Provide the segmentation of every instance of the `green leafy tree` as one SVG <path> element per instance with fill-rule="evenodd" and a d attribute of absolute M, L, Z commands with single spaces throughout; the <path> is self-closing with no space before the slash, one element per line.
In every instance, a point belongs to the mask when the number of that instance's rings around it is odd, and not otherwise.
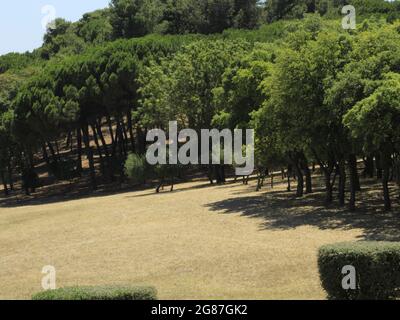
<path fill-rule="evenodd" d="M 383 176 L 382 181 L 384 194 L 385 210 L 391 210 L 391 203 L 389 187 L 390 168 L 392 165 L 392 154 L 399 150 L 400 132 L 400 74 L 388 73 L 379 86 L 371 95 L 357 103 L 348 113 L 343 121 L 351 130 L 353 136 L 362 140 L 364 147 L 367 151 L 371 151 L 378 150 L 381 155 L 381 162 L 383 170 Z"/>
<path fill-rule="evenodd" d="M 72 23 L 58 17 L 48 28 L 46 33 L 44 37 L 44 41 L 43 45 L 40 49 L 41 57 L 45 59 L 49 59 L 57 54 L 62 55 L 69 55 L 73 54 L 82 53 L 85 47 L 85 43 L 83 39 L 79 37 L 76 33 L 76 25 L 72 24 Z"/>
<path fill-rule="evenodd" d="M 161 0 L 112 0 L 110 4 L 111 16 L 111 24 L 113 28 L 115 38 L 123 37 L 124 38 L 139 37 L 153 32 L 156 26 L 161 22 L 164 10 L 164 6 Z"/>
<path fill-rule="evenodd" d="M 82 19 L 79 20 L 77 24 L 76 31 L 77 35 L 84 39 L 84 41 L 92 44 L 98 44 L 106 42 L 111 40 L 112 36 L 113 30 L 112 26 L 110 22 L 110 9 L 102 9 L 104 10 L 99 10 L 89 13 L 83 15 Z"/>

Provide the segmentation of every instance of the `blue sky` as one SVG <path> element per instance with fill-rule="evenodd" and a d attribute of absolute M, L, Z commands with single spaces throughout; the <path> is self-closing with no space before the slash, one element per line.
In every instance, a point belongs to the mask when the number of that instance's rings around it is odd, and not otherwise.
<path fill-rule="evenodd" d="M 47 20 L 51 13 L 49 10 L 42 13 L 42 9 L 48 6 L 53 6 L 57 17 L 61 17 L 71 21 L 77 21 L 85 13 L 108 6 L 109 0 L 1 0 L 0 19 L 0 55 L 10 52 L 21 52 L 30 51 L 41 46 L 43 37 L 45 31 L 42 27 L 42 22 Z"/>

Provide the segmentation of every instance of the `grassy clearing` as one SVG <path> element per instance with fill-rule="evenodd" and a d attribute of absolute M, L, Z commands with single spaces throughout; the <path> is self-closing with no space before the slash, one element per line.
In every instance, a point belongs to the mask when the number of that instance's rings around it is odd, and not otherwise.
<path fill-rule="evenodd" d="M 248 187 L 239 184 L 209 187 L 205 182 L 194 182 L 179 185 L 176 192 L 156 194 L 151 190 L 125 193 L 109 196 L 101 196 L 46 204 L 17 207 L 0 208 L 0 299 L 29 298 L 31 294 L 41 290 L 41 270 L 44 265 L 54 265 L 57 270 L 57 286 L 92 285 L 155 285 L 160 299 L 325 299 L 325 294 L 320 286 L 317 268 L 317 249 L 323 244 L 364 239 L 398 239 L 399 223 L 395 213 L 388 215 L 374 212 L 373 208 L 367 212 L 362 209 L 354 214 L 335 208 L 327 209 L 318 201 L 324 197 L 318 192 L 301 200 L 294 199 L 291 194 L 284 192 L 285 185 L 276 186 L 273 191 L 254 192 L 254 181 Z M 372 198 L 367 189 L 364 196 Z"/>

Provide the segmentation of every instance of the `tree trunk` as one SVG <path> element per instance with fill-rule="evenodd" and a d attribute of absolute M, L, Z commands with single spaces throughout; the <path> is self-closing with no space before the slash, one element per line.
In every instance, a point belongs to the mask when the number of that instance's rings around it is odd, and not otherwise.
<path fill-rule="evenodd" d="M 118 167 L 119 173 L 120 183 L 124 182 L 125 176 L 125 175 L 123 163 L 127 156 L 125 147 L 123 134 L 120 121 L 117 118 L 117 123 L 116 136 L 114 144 L 115 144 L 115 148 L 113 151 L 114 156 L 113 160 L 116 160 L 116 163 Z M 117 157 L 116 154 L 117 148 L 118 147 L 119 154 Z"/>
<path fill-rule="evenodd" d="M 130 109 L 127 113 L 127 117 L 128 129 L 130 138 L 131 148 L 132 153 L 135 153 L 135 141 L 134 137 L 132 121 L 132 116 L 131 111 Z"/>
<path fill-rule="evenodd" d="M 299 171 L 298 175 L 298 179 L 297 183 L 298 183 L 297 187 L 297 191 L 296 196 L 298 197 L 302 197 L 304 193 L 304 181 L 303 176 L 300 170 Z"/>
<path fill-rule="evenodd" d="M 373 156 L 367 156 L 365 160 L 364 161 L 365 165 L 364 176 L 365 177 L 369 176 L 367 177 L 373 178 L 374 176 L 374 163 Z M 354 156 L 355 158 L 355 155 Z"/>
<path fill-rule="evenodd" d="M 49 174 L 51 170 L 51 166 L 45 144 L 43 144 L 42 147 L 43 160 L 46 164 L 49 172 Z"/>
<path fill-rule="evenodd" d="M 66 144 L 66 148 L 69 148 L 71 146 L 72 142 L 72 133 L 73 132 L 69 131 L 67 137 Z"/>
<path fill-rule="evenodd" d="M 114 140 L 114 135 L 112 125 L 111 117 L 108 114 L 106 117 L 107 123 L 109 130 L 110 135 L 112 142 L 113 145 L 115 141 Z"/>
<path fill-rule="evenodd" d="M 331 204 L 333 200 L 333 186 L 331 182 L 331 173 L 327 172 L 329 171 L 327 169 L 324 173 L 325 178 L 326 194 L 326 199 L 325 199 L 327 204 Z"/>
<path fill-rule="evenodd" d="M 139 153 L 140 154 L 144 154 L 146 151 L 146 132 L 144 131 L 139 127 L 137 129 L 137 150 Z"/>
<path fill-rule="evenodd" d="M 384 201 L 385 211 L 391 211 L 391 203 L 389 185 L 390 165 L 390 154 L 385 153 L 387 152 L 382 152 L 381 158 L 382 176 L 382 181 L 384 197 Z"/>
<path fill-rule="evenodd" d="M 354 159 L 353 155 L 351 155 L 350 154 L 348 163 L 350 175 L 350 195 L 349 206 L 349 210 L 353 212 L 356 210 L 356 194 L 357 190 L 356 186 L 357 174 L 356 168 L 352 160 Z"/>
<path fill-rule="evenodd" d="M 128 136 L 123 119 L 122 117 L 121 122 L 121 131 L 123 139 L 122 138 L 123 146 L 124 156 L 127 157 L 128 153 Z"/>
<path fill-rule="evenodd" d="M 304 184 L 303 173 L 300 167 L 298 154 L 294 155 L 293 154 L 290 158 L 292 162 L 293 166 L 295 170 L 295 173 L 297 177 L 297 187 L 296 196 L 298 197 L 302 197 L 304 194 Z"/>
<path fill-rule="evenodd" d="M 12 167 L 11 160 L 9 160 L 8 171 L 8 176 L 10 188 L 13 192 L 14 189 L 13 176 L 13 172 Z"/>
<path fill-rule="evenodd" d="M 287 191 L 290 192 L 291 192 L 291 181 L 292 171 L 292 167 L 289 163 L 287 170 Z"/>
<path fill-rule="evenodd" d="M 10 194 L 9 193 L 7 183 L 5 177 L 4 171 L 1 171 L 1 177 L 4 188 L 4 193 L 6 197 Z"/>
<path fill-rule="evenodd" d="M 400 187 L 400 157 L 398 154 L 395 158 L 393 165 L 394 178 L 397 185 Z"/>
<path fill-rule="evenodd" d="M 212 170 L 213 170 L 216 181 L 217 184 L 221 184 L 223 183 L 221 174 L 220 165 L 212 165 Z"/>
<path fill-rule="evenodd" d="M 316 150 L 312 149 L 313 155 L 314 157 L 318 162 L 320 166 L 320 169 L 323 173 L 325 178 L 326 194 L 326 198 L 325 200 L 327 205 L 331 204 L 333 200 L 333 189 L 334 181 L 332 184 L 331 179 L 331 175 L 334 170 L 336 161 L 335 160 L 334 156 L 330 153 L 329 159 L 326 165 L 322 162 L 317 153 Z"/>
<path fill-rule="evenodd" d="M 303 152 L 300 155 L 300 161 L 301 167 L 303 171 L 305 177 L 306 187 L 306 193 L 309 194 L 313 193 L 312 182 L 311 172 L 308 165 L 308 161 L 306 157 Z"/>
<path fill-rule="evenodd" d="M 88 157 L 90 173 L 91 186 L 93 190 L 97 189 L 96 177 L 95 172 L 95 167 L 94 162 L 93 151 L 90 145 L 90 141 L 88 129 L 88 125 L 86 124 L 82 126 L 84 145 L 85 143 L 87 157 Z"/>
<path fill-rule="evenodd" d="M 25 192 L 25 193 L 28 197 L 30 195 L 29 184 L 27 171 L 26 170 L 23 174 L 22 181 L 23 179 L 23 185 Z"/>
<path fill-rule="evenodd" d="M 99 121 L 98 120 L 95 124 L 97 133 L 100 138 L 105 156 L 106 157 L 105 162 L 108 169 L 108 174 L 110 181 L 114 181 L 114 177 L 113 160 L 114 159 L 110 158 L 110 154 L 108 150 L 108 146 L 107 145 L 103 134 L 101 128 L 101 122 Z"/>
<path fill-rule="evenodd" d="M 111 154 L 112 161 L 114 161 L 114 160 L 116 156 L 117 149 L 119 137 L 119 136 L 116 132 L 115 138 L 113 140 Z M 117 127 L 117 132 L 118 130 L 118 125 Z"/>
<path fill-rule="evenodd" d="M 29 178 L 29 183 L 33 194 L 34 192 L 35 194 L 36 188 L 35 172 L 34 167 L 34 158 L 33 153 L 31 149 L 28 150 L 29 169 L 29 174 L 28 172 Z"/>
<path fill-rule="evenodd" d="M 354 176 L 354 186 L 356 190 L 357 191 L 361 191 L 360 179 L 359 178 L 357 162 L 357 158 L 355 154 L 351 154 L 349 159 L 350 165 L 352 168 Z"/>
<path fill-rule="evenodd" d="M 382 169 L 382 165 L 381 156 L 378 152 L 375 157 L 377 177 L 378 180 L 379 178 L 379 180 L 383 178 L 382 176 L 383 174 Z"/>
<path fill-rule="evenodd" d="M 47 143 L 47 144 L 49 148 L 51 155 L 53 159 L 53 161 L 57 167 L 58 161 L 58 157 L 53 147 L 53 146 L 49 140 Z"/>
<path fill-rule="evenodd" d="M 119 147 L 121 159 L 127 156 L 127 152 L 125 142 L 126 141 L 124 135 L 123 123 L 117 119 L 118 123 L 117 126 L 117 134 L 119 135 L 118 139 L 119 143 Z"/>
<path fill-rule="evenodd" d="M 126 150 L 124 149 L 124 145 L 123 140 L 124 140 L 121 126 L 119 121 L 117 121 L 116 135 L 115 136 L 113 145 L 112 149 L 112 153 L 113 159 L 115 156 L 118 148 L 121 159 L 122 158 L 126 155 Z"/>
<path fill-rule="evenodd" d="M 211 185 L 215 184 L 214 183 L 214 179 L 213 166 L 212 164 L 208 164 L 206 168 L 207 168 L 207 176 L 209 180 Z"/>
<path fill-rule="evenodd" d="M 128 142 L 128 136 L 124 121 L 123 117 L 121 117 L 120 120 L 120 125 L 122 129 L 124 144 L 125 146 Z"/>
<path fill-rule="evenodd" d="M 100 126 L 99 122 L 96 122 L 96 127 L 98 136 L 99 136 L 102 143 L 103 148 L 105 156 L 108 158 L 109 156 L 108 147 L 103 134 L 101 128 L 101 124 Z"/>
<path fill-rule="evenodd" d="M 55 143 L 57 154 L 58 159 L 60 155 L 60 148 L 57 140 L 56 138 Z"/>
<path fill-rule="evenodd" d="M 260 191 L 262 187 L 262 182 L 264 177 L 262 176 L 264 176 L 262 170 L 258 170 L 257 173 L 257 186 L 256 191 Z M 248 181 L 245 176 L 243 176 L 243 185 L 249 184 L 247 183 L 246 184 L 246 179 L 247 181 L 248 183 Z"/>
<path fill-rule="evenodd" d="M 312 179 L 310 170 L 307 164 L 306 162 L 303 168 L 304 173 L 306 180 L 306 193 L 309 194 L 313 193 L 312 183 Z"/>
<path fill-rule="evenodd" d="M 382 182 L 383 186 L 384 195 L 385 211 L 390 211 L 391 209 L 391 205 L 390 192 L 388 182 L 389 184 L 389 168 L 387 167 L 386 166 L 383 170 Z"/>
<path fill-rule="evenodd" d="M 82 171 L 82 133 L 81 128 L 78 128 L 77 131 L 77 173 L 80 175 Z"/>
<path fill-rule="evenodd" d="M 340 206 L 344 206 L 345 204 L 345 195 L 346 177 L 345 162 L 344 160 L 340 160 L 339 163 L 339 204 Z"/>
<path fill-rule="evenodd" d="M 98 139 L 98 138 L 95 127 L 92 124 L 91 127 L 93 134 L 93 138 L 96 146 L 97 154 L 99 155 L 100 163 L 100 169 L 103 176 L 105 176 L 105 166 L 103 157 L 100 145 Z"/>

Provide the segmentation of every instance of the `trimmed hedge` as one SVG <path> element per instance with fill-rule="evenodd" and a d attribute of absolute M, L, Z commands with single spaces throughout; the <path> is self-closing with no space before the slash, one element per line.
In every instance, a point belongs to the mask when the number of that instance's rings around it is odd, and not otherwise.
<path fill-rule="evenodd" d="M 151 287 L 141 287 L 119 286 L 97 286 L 91 287 L 69 287 L 44 291 L 33 295 L 31 300 L 157 300 L 157 292 L 155 288 Z"/>
<path fill-rule="evenodd" d="M 321 247 L 319 251 L 318 262 L 320 276 L 323 288 L 327 291 L 329 299 L 348 300 L 382 300 L 393 299 L 399 296 L 400 282 L 400 243 L 396 242 L 354 242 L 350 243 L 340 243 Z M 356 290 L 344 290 L 342 287 L 342 280 L 346 275 L 342 275 L 342 268 L 348 265 L 354 266 L 356 272 Z"/>

